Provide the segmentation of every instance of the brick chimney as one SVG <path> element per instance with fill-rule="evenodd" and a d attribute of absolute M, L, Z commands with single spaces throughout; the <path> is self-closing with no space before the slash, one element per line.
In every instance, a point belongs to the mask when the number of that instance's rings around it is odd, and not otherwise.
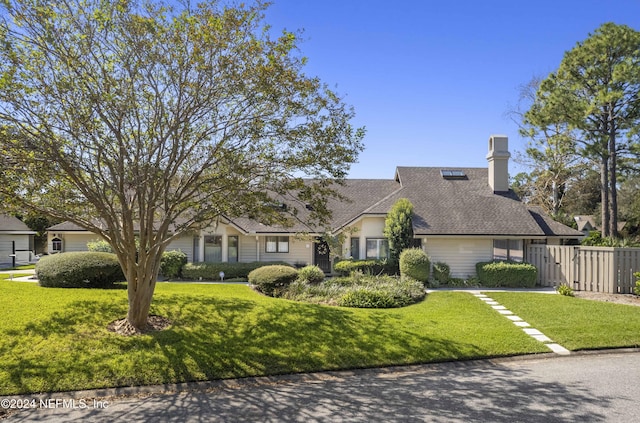
<path fill-rule="evenodd" d="M 488 164 L 488 183 L 494 192 L 505 192 L 509 191 L 509 183 L 508 164 L 510 156 L 508 149 L 508 138 L 504 135 L 491 135 L 489 141 L 489 151 L 487 156 Z"/>

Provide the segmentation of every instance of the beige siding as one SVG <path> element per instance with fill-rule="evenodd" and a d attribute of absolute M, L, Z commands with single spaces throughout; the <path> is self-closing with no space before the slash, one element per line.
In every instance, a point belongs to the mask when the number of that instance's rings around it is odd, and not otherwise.
<path fill-rule="evenodd" d="M 88 251 L 87 243 L 96 240 L 100 238 L 92 233 L 88 234 L 82 233 L 77 234 L 64 234 L 61 238 L 63 242 L 63 251 L 67 252 Z M 51 244 L 49 244 L 49 248 L 51 251 Z"/>
<path fill-rule="evenodd" d="M 0 234 L 0 242 L 6 242 L 15 241 L 15 250 L 29 250 L 29 235 L 11 234 Z"/>
<path fill-rule="evenodd" d="M 193 253 L 193 244 L 194 234 L 184 235 L 172 240 L 168 247 L 167 247 L 166 251 L 179 250 L 185 253 L 189 262 L 194 262 Z"/>
<path fill-rule="evenodd" d="M 29 235 L 11 234 L 0 234 L 0 244 L 1 252 L 3 255 L 0 259 L 0 264 L 13 264 L 13 259 L 11 249 L 13 245 L 15 249 L 15 262 L 18 264 L 24 264 L 30 262 L 32 258 L 32 254 L 29 250 Z M 15 244 L 11 244 L 11 240 L 15 242 Z"/>
<path fill-rule="evenodd" d="M 363 219 L 352 227 L 357 228 L 357 232 L 353 233 L 352 237 L 356 237 L 359 238 L 360 254 L 360 259 L 366 258 L 366 240 L 369 238 L 384 238 L 383 230 L 384 232 L 385 218 L 383 217 L 368 217 Z M 347 246 L 347 252 L 350 250 Z"/>
<path fill-rule="evenodd" d="M 289 236 L 289 253 L 267 253 L 265 243 L 266 237 L 262 236 L 259 238 L 260 246 L 260 261 L 283 261 L 291 264 L 302 263 L 306 265 L 313 263 L 313 243 L 310 241 L 295 239 L 295 237 Z"/>
<path fill-rule="evenodd" d="M 475 265 L 479 262 L 492 260 L 493 256 L 493 243 L 492 239 L 463 238 L 427 238 L 426 242 L 422 246 L 430 257 L 432 262 L 443 262 L 449 265 L 451 272 L 451 277 L 460 278 L 467 278 L 476 275 Z"/>
<path fill-rule="evenodd" d="M 257 261 L 258 257 L 256 236 L 247 236 L 239 235 L 239 262 L 250 262 Z"/>

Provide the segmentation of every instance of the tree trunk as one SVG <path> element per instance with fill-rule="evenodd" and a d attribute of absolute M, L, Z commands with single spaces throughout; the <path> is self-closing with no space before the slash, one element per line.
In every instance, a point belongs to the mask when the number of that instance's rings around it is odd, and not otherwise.
<path fill-rule="evenodd" d="M 609 178 L 609 209 L 610 217 L 609 232 L 611 237 L 618 238 L 617 222 L 617 176 L 617 162 L 616 139 L 615 129 L 612 129 L 609 133 L 609 167 L 610 171 Z"/>
<path fill-rule="evenodd" d="M 610 225 L 609 192 L 609 175 L 608 156 L 603 156 L 600 168 L 601 174 L 601 233 L 602 237 L 610 237 Z"/>
<path fill-rule="evenodd" d="M 125 272 L 128 286 L 128 307 L 127 319 L 128 323 L 141 332 L 146 328 L 152 299 L 156 284 L 158 272 L 160 267 L 161 253 L 155 254 L 146 254 L 141 252 L 137 254 L 137 261 L 135 255 L 127 258 L 128 271 Z"/>

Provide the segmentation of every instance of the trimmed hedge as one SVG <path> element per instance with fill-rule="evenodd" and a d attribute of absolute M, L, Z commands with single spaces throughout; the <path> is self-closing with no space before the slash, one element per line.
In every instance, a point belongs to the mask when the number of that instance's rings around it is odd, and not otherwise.
<path fill-rule="evenodd" d="M 306 282 L 312 284 L 316 284 L 320 283 L 324 280 L 325 276 L 324 272 L 317 266 L 313 265 L 309 265 L 302 268 L 298 270 L 298 280 Z"/>
<path fill-rule="evenodd" d="M 400 255 L 400 274 L 404 277 L 408 277 L 423 283 L 427 283 L 430 273 L 430 260 L 426 253 L 421 248 L 410 248 L 404 250 Z"/>
<path fill-rule="evenodd" d="M 278 296 L 284 292 L 289 285 L 297 279 L 298 275 L 298 271 L 292 267 L 284 265 L 270 265 L 261 267 L 250 272 L 248 276 L 249 283 L 255 287 L 259 291 L 270 296 Z"/>
<path fill-rule="evenodd" d="M 36 263 L 35 269 L 40 285 L 44 287 L 79 288 L 106 288 L 111 286 L 116 282 L 125 280 L 123 272 L 115 254 L 103 252 L 68 252 L 44 257 Z"/>
<path fill-rule="evenodd" d="M 481 285 L 487 287 L 534 288 L 537 277 L 537 268 L 531 264 L 525 263 L 510 262 L 504 261 L 496 262 L 481 262 L 476 264 L 477 275 Z"/>
<path fill-rule="evenodd" d="M 187 255 L 183 252 L 179 250 L 174 250 L 170 251 L 165 251 L 162 255 L 160 269 L 160 274 L 168 278 L 182 277 L 183 268 L 187 262 Z"/>
<path fill-rule="evenodd" d="M 219 275 L 221 271 L 225 273 L 224 280 L 233 279 L 247 279 L 250 272 L 261 267 L 271 265 L 283 265 L 290 266 L 284 262 L 256 262 L 242 263 L 238 262 L 232 263 L 226 262 L 224 263 L 189 263 L 184 266 L 182 272 L 182 278 L 189 280 L 200 280 L 217 281 L 221 280 Z"/>
<path fill-rule="evenodd" d="M 369 260 L 344 260 L 337 262 L 334 266 L 334 270 L 344 276 L 348 276 L 353 272 L 358 271 L 370 275 L 376 275 L 388 272 L 388 265 L 386 260 L 377 260 L 371 259 Z"/>

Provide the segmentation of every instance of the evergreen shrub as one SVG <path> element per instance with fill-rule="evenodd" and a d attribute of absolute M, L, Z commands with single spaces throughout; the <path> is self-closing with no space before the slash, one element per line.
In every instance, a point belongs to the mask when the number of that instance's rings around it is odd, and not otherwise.
<path fill-rule="evenodd" d="M 68 252 L 44 257 L 36 263 L 35 269 L 40 285 L 44 287 L 79 288 L 106 288 L 111 286 L 116 282 L 125 280 L 123 272 L 115 254 L 103 252 Z"/>
<path fill-rule="evenodd" d="M 481 285 L 487 287 L 534 288 L 537 277 L 537 268 L 531 264 L 505 261 L 495 261 L 493 262 L 481 262 L 476 264 L 477 275 Z"/>

